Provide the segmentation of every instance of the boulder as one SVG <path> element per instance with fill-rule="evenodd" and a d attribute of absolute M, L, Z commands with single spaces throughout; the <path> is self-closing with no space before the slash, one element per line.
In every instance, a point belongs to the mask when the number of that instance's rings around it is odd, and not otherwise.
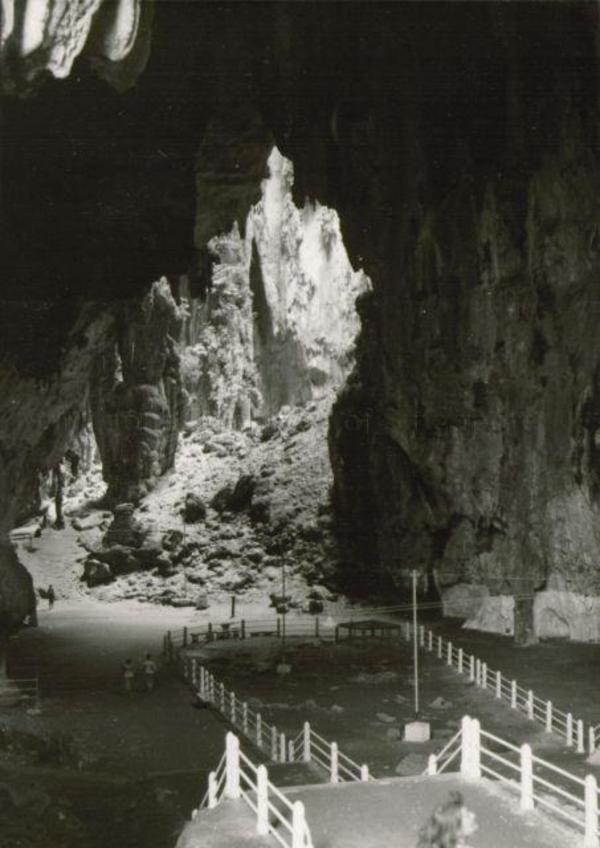
<path fill-rule="evenodd" d="M 183 519 L 186 523 L 196 523 L 205 519 L 207 511 L 206 506 L 202 500 L 196 495 L 192 493 L 188 493 L 185 498 L 185 502 L 182 513 Z"/>
<path fill-rule="evenodd" d="M 228 500 L 227 508 L 235 512 L 242 512 L 250 507 L 256 484 L 255 479 L 253 475 L 243 475 L 238 480 Z"/>
<path fill-rule="evenodd" d="M 209 605 L 208 596 L 206 592 L 200 592 L 196 597 L 195 603 L 194 605 L 197 610 L 204 610 L 208 609 Z"/>
<path fill-rule="evenodd" d="M 260 441 L 265 442 L 269 441 L 277 435 L 279 435 L 279 428 L 274 421 L 269 421 L 262 429 L 260 435 Z"/>
<path fill-rule="evenodd" d="M 210 502 L 210 506 L 218 512 L 222 512 L 229 508 L 229 503 L 233 490 L 230 485 L 226 485 L 219 490 L 213 497 Z"/>
<path fill-rule="evenodd" d="M 175 528 L 165 533 L 162 539 L 162 547 L 168 551 L 173 551 L 180 546 L 183 540 L 183 533 Z"/>
<path fill-rule="evenodd" d="M 486 586 L 478 584 L 459 583 L 451 587 L 442 589 L 443 614 L 447 617 L 470 618 L 479 612 L 490 593 Z"/>
<path fill-rule="evenodd" d="M 272 505 L 270 497 L 264 496 L 258 498 L 254 497 L 249 511 L 250 518 L 254 524 L 269 524 L 271 517 Z"/>
<path fill-rule="evenodd" d="M 88 587 L 92 587 L 106 584 L 111 582 L 113 578 L 110 568 L 107 564 L 96 559 L 90 558 L 84 564 L 84 572 L 81 579 L 86 583 Z"/>
<path fill-rule="evenodd" d="M 122 545 L 115 545 L 106 549 L 93 551 L 95 559 L 108 565 L 113 576 L 124 574 L 131 573 L 139 569 L 139 563 L 133 553 L 132 549 Z"/>
<path fill-rule="evenodd" d="M 134 518 L 134 506 L 130 503 L 123 503 L 116 506 L 113 511 L 114 518 L 105 535 L 104 541 L 107 546 L 116 545 L 131 547 L 139 547 L 142 543 L 144 536 L 141 526 Z"/>
<path fill-rule="evenodd" d="M 96 514 L 73 518 L 72 525 L 77 531 L 86 531 L 97 527 L 103 523 L 104 519 L 103 514 L 97 512 Z"/>

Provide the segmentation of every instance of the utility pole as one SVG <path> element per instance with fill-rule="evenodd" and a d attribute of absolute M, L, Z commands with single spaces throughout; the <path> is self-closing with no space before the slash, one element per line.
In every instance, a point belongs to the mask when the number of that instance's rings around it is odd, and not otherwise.
<path fill-rule="evenodd" d="M 417 610 L 417 570 L 412 570 L 412 591 L 413 613 L 413 649 L 414 671 L 414 700 L 415 718 L 418 719 L 419 709 L 419 692 L 418 669 L 418 633 Z"/>
<path fill-rule="evenodd" d="M 286 634 L 286 571 L 285 556 L 282 561 L 282 654 L 283 662 L 285 662 Z"/>

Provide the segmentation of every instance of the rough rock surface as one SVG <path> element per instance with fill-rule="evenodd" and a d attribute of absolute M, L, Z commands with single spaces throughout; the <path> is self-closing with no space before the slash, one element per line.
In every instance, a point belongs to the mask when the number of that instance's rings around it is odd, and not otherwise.
<path fill-rule="evenodd" d="M 123 518 L 114 521 L 102 542 L 86 548 L 83 579 L 97 597 L 108 600 L 116 598 L 138 598 L 175 606 L 193 606 L 238 593 L 243 599 L 263 598 L 278 591 L 281 585 L 283 564 L 286 569 L 286 592 L 294 606 L 311 607 L 335 597 L 337 547 L 331 531 L 329 492 L 332 481 L 326 446 L 327 418 L 331 400 L 325 398 L 303 406 L 284 409 L 277 417 L 277 437 L 267 443 L 261 442 L 258 429 L 250 427 L 241 432 L 221 430 L 213 421 L 208 428 L 201 418 L 182 436 L 175 469 L 141 500 L 134 517 L 138 546 L 131 545 L 131 526 L 127 525 L 127 544 L 117 544 L 114 528 Z M 205 518 L 198 523 L 181 523 L 190 488 L 205 506 Z M 229 442 L 229 451 L 223 455 L 204 450 L 207 432 Z M 68 510 L 75 509 L 78 501 L 69 502 Z M 100 570 L 96 563 L 105 565 L 110 573 Z M 297 426 L 307 420 L 308 426 Z"/>
<path fill-rule="evenodd" d="M 303 209 L 297 208 L 292 199 L 293 167 L 274 146 L 268 158 L 269 177 L 262 182 L 262 198 L 248 213 L 243 238 L 236 223 L 230 234 L 212 238 L 207 246 L 217 261 L 213 266 L 210 290 L 203 299 L 190 297 L 189 281 L 182 280 L 180 292 L 186 303 L 187 316 L 181 331 L 183 381 L 189 395 L 188 417 L 214 416 L 228 426 L 242 427 L 254 418 L 275 414 L 284 405 L 300 403 L 325 394 L 342 383 L 352 367 L 352 350 L 359 327 L 355 298 L 369 288 L 369 281 L 361 271 L 353 271 L 344 247 L 336 211 L 306 201 Z M 205 229 L 206 197 L 199 186 L 198 227 Z M 223 191 L 228 191 L 228 178 L 220 173 Z M 212 148 L 204 154 L 219 154 Z"/>
<path fill-rule="evenodd" d="M 135 86 L 120 98 L 79 63 L 75 76 L 45 89 L 44 97 L 8 104 L 1 170 L 6 220 L 2 275 L 26 302 L 17 308 L 8 303 L 0 314 L 2 345 L 12 345 L 18 377 L 1 395 L 2 497 L 9 503 L 24 488 L 19 475 L 48 424 L 56 424 L 67 407 L 52 377 L 75 351 L 76 295 L 138 296 L 151 279 L 187 271 L 196 293 L 208 275 L 187 250 L 200 197 L 194 195 L 193 169 L 199 149 L 221 148 L 225 181 L 210 161 L 201 185 L 205 192 L 202 221 L 196 220 L 196 249 L 203 251 L 214 223 L 222 233 L 237 219 L 241 229 L 258 192 L 264 153 L 272 140 L 294 165 L 296 198 L 312 197 L 338 212 L 351 261 L 373 280 L 373 292 L 360 303 L 362 325 L 355 376 L 334 410 L 330 440 L 335 479 L 334 501 L 348 582 L 364 592 L 368 577 L 403 585 L 412 566 L 427 572 L 438 566 L 441 587 L 464 581 L 486 585 L 492 594 L 515 596 L 515 631 L 527 638 L 534 626 L 533 595 L 560 577 L 572 596 L 598 595 L 598 362 L 599 178 L 597 144 L 598 10 L 596 4 L 361 4 L 341 29 L 338 4 L 286 4 L 237 6 L 235 27 L 227 4 L 186 3 L 173 15 L 156 5 L 156 53 Z M 19 319 L 45 298 L 51 305 L 28 333 Z M 15 70 L 26 74 L 28 58 L 16 52 Z M 88 103 L 94 104 L 94 134 L 87 123 Z M 247 138 L 236 132 L 260 117 Z M 46 379 L 43 393 L 30 374 Z"/>
<path fill-rule="evenodd" d="M 121 311 L 117 346 L 101 359 L 93 381 L 91 403 L 94 426 L 105 479 L 108 485 L 106 497 L 109 502 L 136 501 L 154 485 L 159 477 L 173 465 L 178 435 L 183 420 L 184 398 L 179 367 L 179 359 L 174 340 L 178 327 L 179 311 L 171 295 L 168 283 L 164 279 L 153 284 L 149 292 L 141 302 Z"/>

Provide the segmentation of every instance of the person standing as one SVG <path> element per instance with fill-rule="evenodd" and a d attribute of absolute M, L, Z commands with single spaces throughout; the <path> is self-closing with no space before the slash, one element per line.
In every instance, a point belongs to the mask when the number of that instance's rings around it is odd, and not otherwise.
<path fill-rule="evenodd" d="M 148 692 L 152 691 L 155 685 L 155 683 L 157 668 L 155 663 L 152 659 L 151 654 L 147 653 L 142 666 L 145 682 L 145 687 Z"/>
<path fill-rule="evenodd" d="M 123 678 L 124 688 L 126 692 L 132 692 L 133 688 L 134 674 L 134 668 L 131 659 L 127 659 L 123 666 Z"/>
<path fill-rule="evenodd" d="M 55 591 L 51 583 L 47 589 L 47 594 L 49 609 L 52 610 L 56 599 Z"/>

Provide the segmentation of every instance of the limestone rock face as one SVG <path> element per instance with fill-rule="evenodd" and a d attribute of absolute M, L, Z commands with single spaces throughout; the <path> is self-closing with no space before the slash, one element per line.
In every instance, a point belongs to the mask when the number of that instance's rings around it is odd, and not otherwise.
<path fill-rule="evenodd" d="M 104 478 L 108 484 L 107 499 L 113 502 L 136 502 L 173 463 L 179 430 L 183 422 L 184 399 L 179 368 L 179 359 L 173 336 L 177 332 L 178 310 L 166 281 L 162 280 L 153 285 L 141 303 L 122 310 L 117 345 L 103 357 L 98 366 L 91 397 L 91 405 L 97 444 L 102 461 Z"/>
<path fill-rule="evenodd" d="M 182 281 L 180 295 L 185 298 L 188 313 L 181 333 L 183 379 L 190 398 L 188 417 L 215 416 L 228 426 L 243 427 L 254 418 L 273 414 L 285 405 L 305 402 L 320 396 L 342 383 L 353 365 L 353 343 L 360 327 L 355 307 L 356 297 L 371 287 L 363 271 L 353 271 L 344 246 L 336 211 L 309 201 L 300 210 L 292 200 L 293 166 L 274 146 L 267 160 L 269 175 L 262 183 L 262 197 L 246 217 L 243 237 L 236 222 L 230 233 L 210 239 L 207 247 L 215 258 L 210 287 L 204 299 L 190 297 L 189 283 Z M 248 200 L 254 174 L 247 165 L 244 179 L 230 180 L 228 168 L 215 178 L 226 199 L 221 202 L 223 211 L 239 215 L 244 197 Z M 197 242 L 206 229 L 206 174 L 198 184 Z M 203 152 L 220 160 L 212 146 Z M 257 153 L 261 146 L 254 140 Z"/>
<path fill-rule="evenodd" d="M 9 634 L 17 629 L 28 615 L 35 621 L 36 601 L 31 576 L 20 562 L 12 546 L 3 542 L 0 546 L 0 676 L 4 675 L 6 641 Z"/>
<path fill-rule="evenodd" d="M 65 78 L 70 74 L 74 61 L 84 50 L 102 66 L 103 62 L 116 64 L 123 63 L 133 49 L 139 36 L 147 36 L 145 26 L 140 26 L 143 3 L 139 0 L 119 0 L 115 3 L 104 0 L 87 0 L 83 3 L 74 0 L 5 0 L 2 7 L 1 57 L 13 73 L 3 77 L 3 87 L 7 90 L 31 84 L 42 71 L 49 71 L 55 78 Z M 22 64 L 14 66 L 10 62 L 10 56 L 18 55 Z"/>

